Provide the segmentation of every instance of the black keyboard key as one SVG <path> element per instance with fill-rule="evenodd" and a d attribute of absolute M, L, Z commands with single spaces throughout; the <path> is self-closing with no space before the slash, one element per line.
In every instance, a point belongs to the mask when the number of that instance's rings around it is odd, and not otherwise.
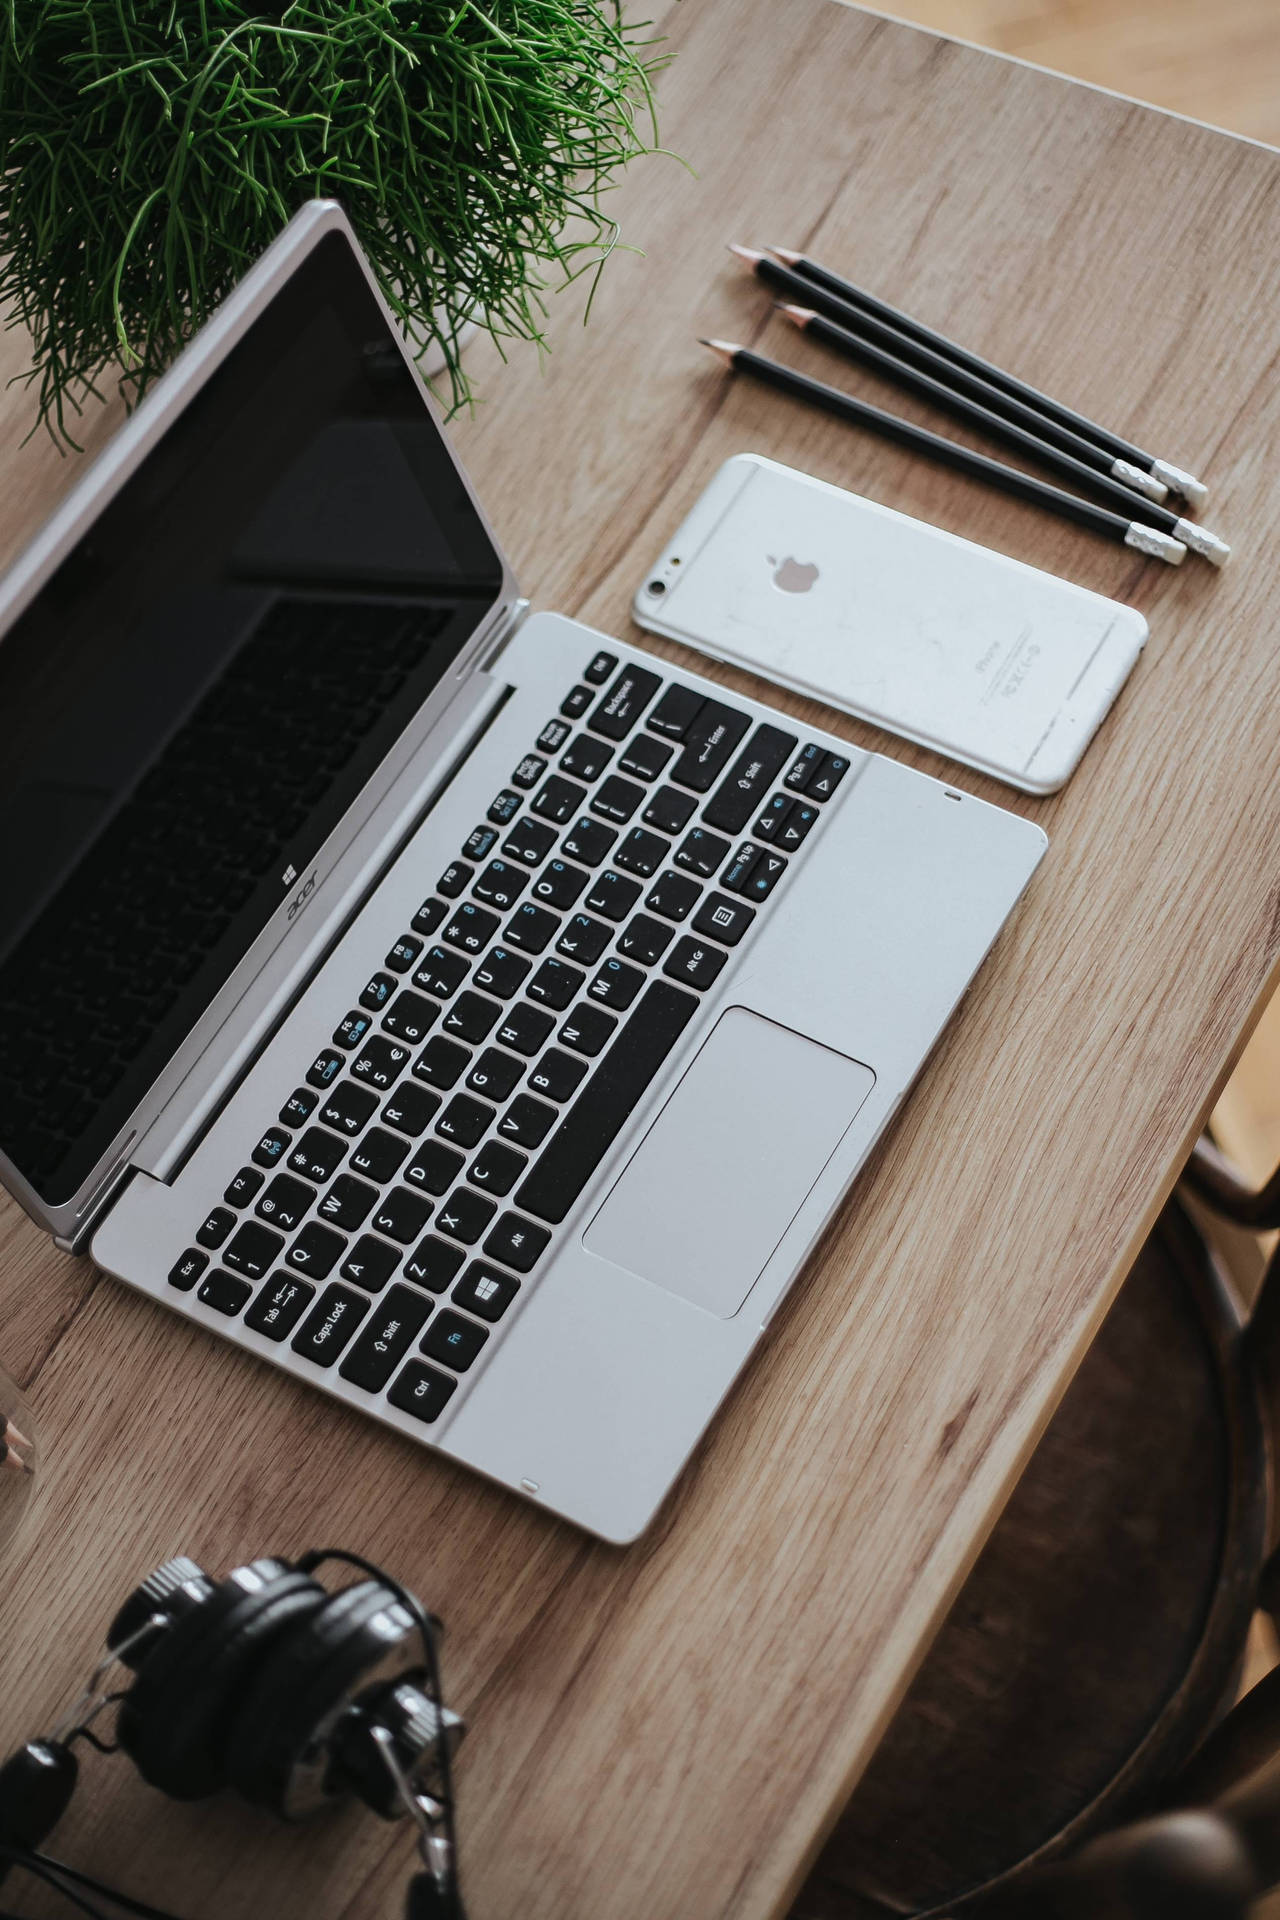
<path fill-rule="evenodd" d="M 801 804 L 785 794 L 779 793 L 773 795 L 752 826 L 752 834 L 755 839 L 773 842 L 788 819 L 794 807 Z"/>
<path fill-rule="evenodd" d="M 563 773 L 575 779 L 590 783 L 598 778 L 613 757 L 614 749 L 605 742 L 583 732 L 561 757 L 560 768 Z"/>
<path fill-rule="evenodd" d="M 497 1131 L 503 1138 L 523 1147 L 534 1149 L 540 1145 L 559 1116 L 555 1109 L 522 1093 L 511 1104 L 500 1120 Z"/>
<path fill-rule="evenodd" d="M 437 1036 L 429 1042 L 413 1067 L 414 1076 L 432 1086 L 448 1091 L 455 1085 L 472 1057 L 470 1051 L 456 1042 Z"/>
<path fill-rule="evenodd" d="M 590 804 L 594 810 L 610 820 L 621 824 L 628 821 L 645 798 L 645 789 L 617 775 L 612 775 L 602 784 L 593 797 Z"/>
<path fill-rule="evenodd" d="M 334 1172 L 347 1152 L 346 1140 L 317 1126 L 307 1130 L 289 1154 L 287 1164 L 293 1172 L 318 1185 L 326 1182 Z"/>
<path fill-rule="evenodd" d="M 567 856 L 588 866 L 597 866 L 607 857 L 618 836 L 615 830 L 582 815 L 567 832 L 562 843 L 562 850 Z"/>
<path fill-rule="evenodd" d="M 223 1250 L 222 1259 L 226 1265 L 254 1280 L 262 1278 L 269 1270 L 284 1245 L 283 1235 L 264 1225 L 249 1220 L 242 1225 Z M 292 1219 L 288 1224 L 290 1228 L 298 1222 Z"/>
<path fill-rule="evenodd" d="M 740 845 L 721 877 L 721 885 L 729 891 L 738 892 L 744 887 L 763 851 L 756 843 L 749 840 Z"/>
<path fill-rule="evenodd" d="M 664 965 L 663 972 L 671 978 L 703 990 L 712 984 L 725 964 L 727 956 L 724 950 L 709 943 L 686 936 L 677 945 Z"/>
<path fill-rule="evenodd" d="M 535 786 L 546 771 L 547 760 L 535 754 L 528 754 L 523 757 L 510 776 L 512 785 L 523 790 L 528 790 Z"/>
<path fill-rule="evenodd" d="M 617 656 L 600 649 L 592 658 L 583 673 L 583 679 L 593 686 L 603 685 L 617 666 Z"/>
<path fill-rule="evenodd" d="M 320 1119 L 324 1125 L 351 1138 L 357 1136 L 379 1105 L 377 1093 L 345 1080 L 332 1093 L 321 1108 Z"/>
<path fill-rule="evenodd" d="M 578 719 L 588 710 L 594 697 L 592 689 L 584 685 L 576 685 L 561 703 L 560 713 L 571 719 Z"/>
<path fill-rule="evenodd" d="M 533 883 L 533 897 L 545 905 L 558 910 L 565 910 L 575 905 L 584 888 L 589 884 L 590 874 L 561 860 L 557 859 L 549 863 Z"/>
<path fill-rule="evenodd" d="M 702 828 L 695 828 L 688 834 L 675 855 L 675 863 L 707 879 L 717 872 L 729 851 L 729 841 Z"/>
<path fill-rule="evenodd" d="M 496 1140 L 489 1140 L 468 1169 L 467 1179 L 483 1191 L 501 1196 L 507 1194 L 528 1163 L 527 1157 Z"/>
<path fill-rule="evenodd" d="M 558 775 L 554 775 L 549 778 L 531 804 L 533 812 L 562 826 L 577 811 L 585 796 L 585 788 Z"/>
<path fill-rule="evenodd" d="M 303 1272 L 312 1279 L 321 1280 L 327 1277 L 347 1244 L 344 1236 L 316 1221 L 311 1221 L 304 1226 L 285 1256 L 285 1263 Z"/>
<path fill-rule="evenodd" d="M 702 893 L 702 887 L 686 876 L 670 870 L 663 873 L 646 898 L 645 906 L 669 919 L 679 921 L 685 918 Z"/>
<path fill-rule="evenodd" d="M 446 1014 L 443 1026 L 445 1032 L 473 1046 L 486 1038 L 502 1011 L 498 1004 L 471 991 L 462 994 Z"/>
<path fill-rule="evenodd" d="M 637 914 L 618 937 L 618 954 L 640 966 L 651 966 L 657 962 L 673 937 L 672 926 L 643 914 Z"/>
<path fill-rule="evenodd" d="M 488 810 L 488 819 L 499 825 L 507 825 L 519 812 L 523 802 L 521 793 L 514 789 L 504 789 L 495 798 Z"/>
<path fill-rule="evenodd" d="M 494 859 L 477 880 L 474 890 L 476 898 L 504 912 L 515 905 L 528 882 L 529 875 L 509 861 Z"/>
<path fill-rule="evenodd" d="M 478 1057 L 464 1084 L 468 1090 L 496 1103 L 505 1101 L 525 1071 L 523 1062 L 496 1048 L 488 1048 Z"/>
<path fill-rule="evenodd" d="M 361 1005 L 375 1013 L 381 1012 L 385 1008 L 397 989 L 398 982 L 394 976 L 384 972 L 380 972 L 373 975 L 359 996 Z"/>
<path fill-rule="evenodd" d="M 544 822 L 525 816 L 514 827 L 503 842 L 502 852 L 531 867 L 539 865 L 554 845 L 557 837 L 555 829 Z"/>
<path fill-rule="evenodd" d="M 613 741 L 625 738 L 653 698 L 661 683 L 660 675 L 634 665 L 626 665 L 599 701 L 587 724 L 591 730 Z"/>
<path fill-rule="evenodd" d="M 275 1341 L 283 1340 L 293 1329 L 314 1297 L 315 1288 L 305 1281 L 280 1272 L 265 1284 L 245 1315 L 245 1325 Z"/>
<path fill-rule="evenodd" d="M 441 1104 L 438 1096 L 407 1081 L 402 1084 L 385 1103 L 380 1117 L 384 1125 L 412 1138 L 423 1133 Z"/>
<path fill-rule="evenodd" d="M 572 731 L 571 726 L 563 719 L 553 718 L 544 727 L 535 744 L 542 753 L 551 754 L 557 753 Z"/>
<path fill-rule="evenodd" d="M 265 1176 L 261 1171 L 251 1167 L 245 1167 L 240 1169 L 225 1189 L 223 1197 L 229 1206 L 242 1209 L 252 1200 L 261 1187 Z"/>
<path fill-rule="evenodd" d="M 615 853 L 614 860 L 617 867 L 646 879 L 656 873 L 670 852 L 671 841 L 641 827 L 636 827 L 627 834 Z"/>
<path fill-rule="evenodd" d="M 379 1292 L 396 1269 L 400 1259 L 398 1251 L 386 1242 L 364 1234 L 351 1248 L 339 1269 L 340 1275 L 371 1293 Z"/>
<path fill-rule="evenodd" d="M 823 750 L 812 743 L 803 748 L 792 764 L 784 778 L 784 786 L 792 792 L 803 792 L 816 771 L 823 757 Z"/>
<path fill-rule="evenodd" d="M 343 1054 L 330 1050 L 326 1050 L 317 1056 L 305 1076 L 309 1084 L 321 1090 L 327 1089 L 342 1071 L 345 1063 Z"/>
<path fill-rule="evenodd" d="M 236 1223 L 236 1214 L 224 1207 L 216 1207 L 209 1214 L 197 1230 L 195 1236 L 200 1245 L 209 1249 L 215 1249 L 220 1246 Z"/>
<path fill-rule="evenodd" d="M 181 1291 L 189 1291 L 208 1265 L 208 1255 L 194 1248 L 185 1251 L 169 1272 L 168 1281 L 170 1285 Z"/>
<path fill-rule="evenodd" d="M 320 1202 L 318 1212 L 329 1223 L 347 1232 L 351 1232 L 362 1226 L 371 1208 L 378 1198 L 377 1189 L 345 1172 L 337 1178 L 329 1191 Z"/>
<path fill-rule="evenodd" d="M 466 890 L 474 876 L 474 868 L 464 861 L 453 861 L 446 869 L 436 884 L 436 891 L 448 899 L 458 898 Z"/>
<path fill-rule="evenodd" d="M 340 1376 L 367 1391 L 380 1392 L 419 1334 L 431 1310 L 431 1303 L 410 1288 L 397 1284 L 379 1304 L 340 1367 Z"/>
<path fill-rule="evenodd" d="M 399 1244 L 408 1245 L 419 1237 L 432 1211 L 432 1202 L 420 1191 L 413 1191 L 405 1187 L 395 1187 L 385 1196 L 375 1211 L 370 1224 L 377 1233 Z"/>
<path fill-rule="evenodd" d="M 423 1040 L 441 1012 L 439 1003 L 407 990 L 401 993 L 383 1020 L 383 1031 L 414 1047 Z"/>
<path fill-rule="evenodd" d="M 460 1188 L 440 1205 L 435 1224 L 437 1231 L 469 1246 L 477 1241 L 496 1211 L 495 1203 L 477 1193 Z"/>
<path fill-rule="evenodd" d="M 709 699 L 687 730 L 682 751 L 671 773 L 672 781 L 701 793 L 709 791 L 749 728 L 750 722 L 747 715 Z"/>
<path fill-rule="evenodd" d="M 569 1005 L 585 979 L 583 970 L 554 958 L 549 958 L 543 962 L 529 984 L 527 991 L 530 999 L 560 1011 Z"/>
<path fill-rule="evenodd" d="M 681 793 L 666 785 L 652 795 L 641 817 L 645 824 L 666 834 L 673 835 L 683 830 L 698 804 L 693 796 Z"/>
<path fill-rule="evenodd" d="M 456 1381 L 434 1368 L 415 1360 L 407 1365 L 387 1394 L 390 1404 L 426 1423 L 431 1423 L 438 1419 L 456 1388 Z"/>
<path fill-rule="evenodd" d="M 589 965 L 594 964 L 604 952 L 613 936 L 613 927 L 581 913 L 572 916 L 565 924 L 560 937 L 556 943 L 556 952 Z"/>
<path fill-rule="evenodd" d="M 370 1308 L 369 1300 L 335 1282 L 328 1286 L 313 1307 L 291 1342 L 292 1349 L 321 1367 L 327 1367 L 333 1364 Z"/>
<path fill-rule="evenodd" d="M 372 1016 L 369 1012 L 361 1010 L 351 1010 L 344 1018 L 332 1035 L 333 1044 L 345 1050 L 350 1051 L 361 1044 L 372 1028 Z"/>
<path fill-rule="evenodd" d="M 215 1269 L 199 1287 L 197 1297 L 204 1303 L 229 1316 L 237 1314 L 252 1296 L 253 1289 L 250 1282 L 219 1269 Z"/>
<path fill-rule="evenodd" d="M 292 1232 L 305 1216 L 316 1196 L 316 1188 L 287 1174 L 278 1174 L 269 1184 L 257 1204 L 255 1211 L 263 1219 L 286 1232 Z M 223 1257 L 232 1266 L 238 1265 L 229 1248 Z"/>
<path fill-rule="evenodd" d="M 403 936 L 396 941 L 387 955 L 384 964 L 390 970 L 398 974 L 406 972 L 413 966 L 422 950 L 422 940 L 407 936 Z"/>
<path fill-rule="evenodd" d="M 484 1252 L 491 1258 L 523 1274 L 531 1270 L 550 1241 L 549 1230 L 509 1211 L 503 1214 L 484 1242 Z"/>
<path fill-rule="evenodd" d="M 282 1126 L 295 1129 L 303 1125 L 313 1112 L 317 1103 L 318 1095 L 309 1089 L 297 1088 L 291 1095 L 282 1108 L 278 1117 Z"/>
<path fill-rule="evenodd" d="M 703 812 L 703 819 L 710 825 L 732 834 L 741 831 L 753 814 L 797 744 L 796 737 L 768 724 L 762 724 L 757 728 Z"/>
<path fill-rule="evenodd" d="M 592 1000 L 617 1010 L 624 1010 L 631 1005 L 645 982 L 645 976 L 640 970 L 617 959 L 606 959 L 587 991 Z"/>
<path fill-rule="evenodd" d="M 530 902 L 525 902 L 517 911 L 505 930 L 505 941 L 535 955 L 542 953 L 555 933 L 559 930 L 560 922 L 555 914 Z"/>
<path fill-rule="evenodd" d="M 745 883 L 738 889 L 747 899 L 758 902 L 767 899 L 786 867 L 785 858 L 766 850 L 761 853 Z"/>
<path fill-rule="evenodd" d="M 468 1148 L 476 1144 L 487 1130 L 494 1117 L 493 1108 L 465 1094 L 456 1094 L 436 1122 L 435 1132 L 459 1147 Z"/>
<path fill-rule="evenodd" d="M 740 900 L 733 900 L 720 892 L 713 892 L 706 897 L 691 924 L 693 932 L 709 936 L 727 946 L 736 946 L 755 919 L 755 911 Z"/>
<path fill-rule="evenodd" d="M 517 1205 L 542 1220 L 555 1224 L 563 1220 L 603 1159 L 698 1008 L 698 998 L 662 981 L 652 983 L 582 1089 L 516 1194 Z"/>
<path fill-rule="evenodd" d="M 256 1164 L 269 1170 L 275 1167 L 283 1158 L 291 1143 L 291 1136 L 280 1128 L 272 1128 L 267 1130 L 253 1149 L 252 1158 Z"/>
<path fill-rule="evenodd" d="M 632 739 L 619 762 L 619 770 L 646 782 L 654 780 L 662 773 L 674 754 L 674 745 L 643 732 Z"/>
<path fill-rule="evenodd" d="M 849 761 L 847 757 L 827 752 L 804 789 L 807 798 L 821 802 L 832 796 L 848 769 Z"/>
<path fill-rule="evenodd" d="M 497 1322 L 519 1293 L 519 1282 L 508 1274 L 504 1274 L 475 1260 L 467 1268 L 466 1272 L 455 1288 L 451 1297 L 458 1306 L 489 1322 Z"/>
<path fill-rule="evenodd" d="M 448 1308 L 444 1308 L 437 1315 L 421 1344 L 421 1351 L 457 1371 L 463 1371 L 470 1367 L 478 1356 L 488 1338 L 487 1329 Z"/>
<path fill-rule="evenodd" d="M 478 825 L 471 833 L 463 844 L 462 853 L 468 861 L 477 864 L 485 859 L 491 851 L 497 840 L 498 836 L 496 828 L 490 825 Z"/>
<path fill-rule="evenodd" d="M 586 1062 L 552 1047 L 530 1071 L 528 1085 L 534 1094 L 561 1103 L 572 1097 L 588 1070 Z"/>
<path fill-rule="evenodd" d="M 349 1168 L 362 1177 L 383 1186 L 395 1177 L 409 1150 L 409 1141 L 374 1126 L 352 1150 Z"/>
<path fill-rule="evenodd" d="M 691 723 L 706 703 L 706 696 L 689 688 L 678 685 L 670 685 L 646 721 L 647 727 L 667 738 L 677 741 L 683 741 Z"/>
<path fill-rule="evenodd" d="M 391 1087 L 411 1058 L 411 1051 L 401 1044 L 379 1035 L 370 1039 L 351 1065 L 352 1077 L 382 1092 Z"/>
<path fill-rule="evenodd" d="M 496 1037 L 505 1046 L 513 1049 L 526 1057 L 530 1057 L 540 1049 L 554 1026 L 554 1017 L 544 1010 L 522 1002 L 508 1012 L 498 1030 Z"/>
<path fill-rule="evenodd" d="M 469 969 L 468 962 L 459 954 L 436 945 L 428 951 L 413 977 L 416 986 L 438 999 L 448 999 L 466 977 Z"/>
<path fill-rule="evenodd" d="M 596 1057 L 603 1049 L 618 1025 L 616 1017 L 601 1008 L 584 1003 L 572 1013 L 561 1027 L 558 1037 L 563 1044 L 588 1057 Z"/>
<path fill-rule="evenodd" d="M 501 999 L 508 999 L 518 992 L 531 971 L 532 962 L 518 954 L 501 947 L 495 947 L 473 972 L 473 985 Z"/>
<path fill-rule="evenodd" d="M 442 939 L 473 956 L 480 954 L 487 948 L 500 923 L 500 916 L 472 902 L 464 902 L 455 912 L 443 932 Z M 527 877 L 520 874 L 521 885 Z M 504 908 L 510 903 L 505 900 L 501 903 Z"/>
<path fill-rule="evenodd" d="M 467 1258 L 462 1246 L 428 1235 L 405 1261 L 405 1276 L 416 1284 L 436 1293 L 444 1291 L 455 1277 Z"/>
<path fill-rule="evenodd" d="M 795 851 L 802 843 L 818 816 L 817 808 L 804 801 L 798 800 L 791 803 L 788 813 L 778 826 L 774 843 L 782 853 Z"/>
<path fill-rule="evenodd" d="M 444 918 L 447 910 L 443 902 L 431 897 L 421 905 L 411 921 L 411 928 L 417 933 L 428 936 L 434 933 Z"/>
<path fill-rule="evenodd" d="M 640 883 L 624 876 L 611 869 L 607 869 L 597 877 L 583 904 L 592 912 L 603 914 L 611 921 L 620 922 L 632 911 L 641 893 Z"/>

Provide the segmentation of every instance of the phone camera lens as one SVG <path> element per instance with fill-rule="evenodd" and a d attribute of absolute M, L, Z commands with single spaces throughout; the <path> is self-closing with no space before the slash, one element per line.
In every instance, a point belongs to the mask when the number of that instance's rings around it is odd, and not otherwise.
<path fill-rule="evenodd" d="M 664 593 L 666 589 L 665 582 L 659 578 L 650 582 L 649 591 L 652 595 L 660 595 Z"/>

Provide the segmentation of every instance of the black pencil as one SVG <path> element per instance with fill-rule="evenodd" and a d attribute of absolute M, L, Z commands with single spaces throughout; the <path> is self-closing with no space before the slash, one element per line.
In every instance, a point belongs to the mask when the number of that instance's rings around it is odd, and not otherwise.
<path fill-rule="evenodd" d="M 1208 492 L 1203 482 L 1183 468 L 1151 454 L 1122 437 L 1070 409 L 884 301 L 792 249 L 774 248 L 783 272 L 791 272 L 811 290 L 808 304 L 818 305 L 813 290 L 878 318 L 1054 421 L 1152 476 L 1182 497 L 1198 512 L 1207 504 Z M 805 297 L 792 286 L 791 290 L 801 300 Z M 842 315 L 835 311 L 831 316 L 839 321 Z"/>
<path fill-rule="evenodd" d="M 1123 513 L 1137 511 L 1132 490 L 1085 461 L 1046 443 L 1038 434 L 977 402 L 898 355 L 811 310 L 781 303 L 781 311 L 808 335 L 869 366 L 907 388 L 952 411 L 969 424 L 1011 443 L 1025 454 L 1052 467 L 1076 485 L 1094 491 Z M 1173 535 L 1191 550 L 1220 568 L 1230 556 L 1230 547 L 1210 531 L 1153 501 L 1143 506 L 1143 522 Z"/>
<path fill-rule="evenodd" d="M 1039 505 L 1118 542 L 1174 565 L 1180 564 L 1188 551 L 1182 542 L 1149 525 L 1133 521 L 890 414 L 731 342 L 702 340 L 735 370 L 839 417 L 953 467 L 1032 504 Z"/>

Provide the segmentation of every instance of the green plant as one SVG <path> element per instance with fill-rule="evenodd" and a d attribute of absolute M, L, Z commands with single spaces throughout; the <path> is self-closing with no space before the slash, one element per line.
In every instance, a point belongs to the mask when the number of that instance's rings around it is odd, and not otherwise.
<path fill-rule="evenodd" d="M 653 42 L 621 17 L 620 0 L 301 0 L 271 8 L 237 0 L 0 0 L 0 296 L 33 335 L 40 418 L 69 441 L 67 416 L 115 362 L 128 398 L 136 398 L 307 197 L 340 198 L 418 357 L 440 340 L 457 404 L 468 392 L 457 359 L 458 331 L 476 317 L 497 336 L 539 340 L 546 287 L 603 261 L 616 236 L 598 197 L 628 159 L 653 149 Z"/>

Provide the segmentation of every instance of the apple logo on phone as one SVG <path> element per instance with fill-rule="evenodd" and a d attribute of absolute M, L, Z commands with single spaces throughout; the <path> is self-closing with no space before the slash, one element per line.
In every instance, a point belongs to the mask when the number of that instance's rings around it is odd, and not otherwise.
<path fill-rule="evenodd" d="M 819 576 L 819 568 L 814 563 L 803 563 L 790 556 L 778 563 L 773 556 L 766 556 L 770 565 L 774 567 L 773 584 L 782 591 L 790 593 L 804 593 L 810 590 Z"/>

